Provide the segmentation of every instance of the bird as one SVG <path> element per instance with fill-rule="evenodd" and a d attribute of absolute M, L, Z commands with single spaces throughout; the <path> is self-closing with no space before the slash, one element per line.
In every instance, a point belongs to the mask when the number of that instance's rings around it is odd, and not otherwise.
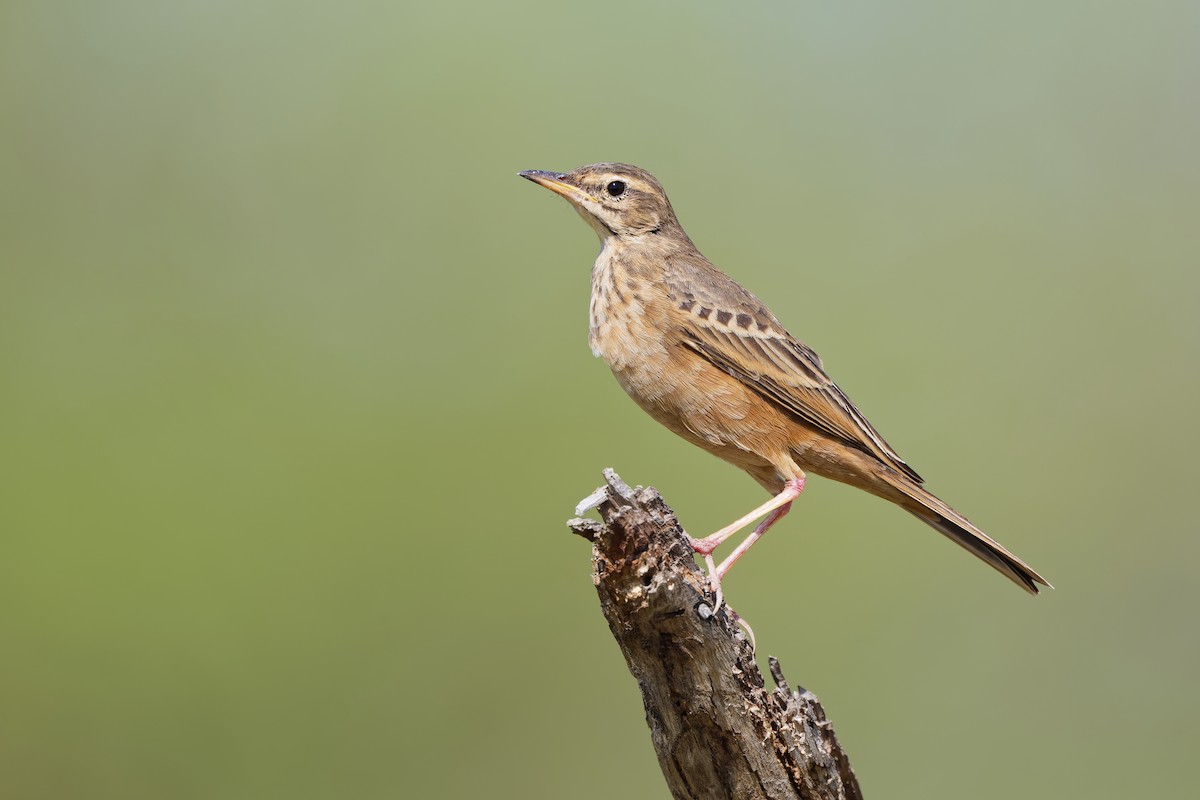
<path fill-rule="evenodd" d="M 771 499 L 705 538 L 688 537 L 693 550 L 704 558 L 710 585 L 721 605 L 721 582 L 732 567 L 788 511 L 804 489 L 808 472 L 864 490 L 905 509 L 1033 595 L 1050 582 L 923 486 L 925 480 L 901 458 L 828 375 L 819 355 L 792 335 L 757 297 L 708 261 L 684 231 L 661 183 L 646 170 L 629 164 L 608 162 L 586 165 L 566 173 L 530 169 L 517 174 L 565 198 L 597 235 L 602 246 L 592 268 L 588 342 L 594 355 L 605 361 L 623 390 L 654 419 L 685 440 L 743 470 L 771 495 Z M 717 547 L 761 517 L 760 521 L 718 566 L 712 556 Z"/>

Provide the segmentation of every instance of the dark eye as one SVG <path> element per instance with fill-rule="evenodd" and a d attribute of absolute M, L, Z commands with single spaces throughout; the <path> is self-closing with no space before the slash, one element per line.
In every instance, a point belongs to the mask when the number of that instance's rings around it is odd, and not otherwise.
<path fill-rule="evenodd" d="M 611 196 L 616 197 L 620 196 L 625 192 L 627 187 L 625 182 L 617 180 L 611 182 L 607 185 L 606 190 Z"/>

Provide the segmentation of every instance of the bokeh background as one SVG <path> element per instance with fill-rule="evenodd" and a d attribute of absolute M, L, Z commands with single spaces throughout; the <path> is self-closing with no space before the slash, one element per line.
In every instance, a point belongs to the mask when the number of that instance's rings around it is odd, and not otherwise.
<path fill-rule="evenodd" d="M 0 16 L 0 795 L 10 798 L 666 797 L 633 684 L 596 608 L 587 547 L 562 524 L 607 466 L 660 489 L 690 530 L 707 533 L 764 498 L 749 478 L 661 431 L 628 401 L 586 346 L 587 275 L 598 244 L 565 203 L 514 173 L 624 159 L 655 171 L 701 250 L 769 303 L 936 491 L 1047 575 L 1059 588 L 1033 600 L 892 506 L 817 479 L 792 514 L 727 580 L 728 596 L 794 681 L 820 694 L 871 798 L 1184 796 L 1195 787 L 1200 539 L 1196 523 L 1200 217 L 1200 6 L 1188 2 L 1104 3 L 421 3 L 5 2 Z"/>

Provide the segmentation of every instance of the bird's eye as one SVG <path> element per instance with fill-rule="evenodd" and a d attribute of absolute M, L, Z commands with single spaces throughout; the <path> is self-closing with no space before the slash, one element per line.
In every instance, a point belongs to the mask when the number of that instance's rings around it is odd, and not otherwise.
<path fill-rule="evenodd" d="M 606 190 L 611 196 L 616 197 L 620 196 L 625 192 L 627 187 L 625 182 L 617 180 L 611 182 L 607 185 Z"/>

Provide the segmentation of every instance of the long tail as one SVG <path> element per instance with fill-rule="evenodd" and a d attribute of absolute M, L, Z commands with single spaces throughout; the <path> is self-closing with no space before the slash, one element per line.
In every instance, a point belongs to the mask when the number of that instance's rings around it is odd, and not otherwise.
<path fill-rule="evenodd" d="M 1039 585 L 1053 588 L 1049 582 L 1021 560 L 941 500 L 905 476 L 888 469 L 881 477 L 902 495 L 887 497 L 965 549 L 1032 594 L 1039 594 Z"/>

